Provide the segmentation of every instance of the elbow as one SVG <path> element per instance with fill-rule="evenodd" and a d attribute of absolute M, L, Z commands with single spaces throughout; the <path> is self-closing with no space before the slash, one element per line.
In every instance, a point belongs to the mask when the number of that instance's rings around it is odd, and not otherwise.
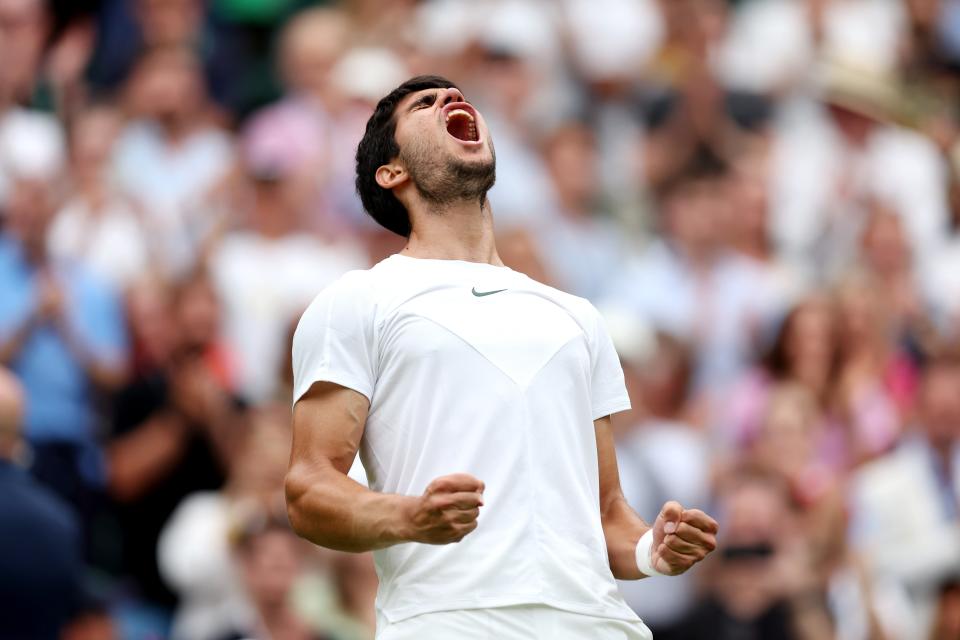
<path fill-rule="evenodd" d="M 292 529 L 299 536 L 307 539 L 311 539 L 307 526 L 304 504 L 308 485 L 300 475 L 294 469 L 287 473 L 284 484 L 287 514 Z"/>

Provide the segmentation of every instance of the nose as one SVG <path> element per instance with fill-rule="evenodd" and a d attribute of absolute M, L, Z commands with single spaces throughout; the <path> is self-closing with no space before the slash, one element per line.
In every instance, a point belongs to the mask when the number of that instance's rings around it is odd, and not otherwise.
<path fill-rule="evenodd" d="M 440 104 L 443 106 L 455 102 L 464 102 L 465 99 L 459 89 L 452 87 L 442 90 L 440 97 Z"/>

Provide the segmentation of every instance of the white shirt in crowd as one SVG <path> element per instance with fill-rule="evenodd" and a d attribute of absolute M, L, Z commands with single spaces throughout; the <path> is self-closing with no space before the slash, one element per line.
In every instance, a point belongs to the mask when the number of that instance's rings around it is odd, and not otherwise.
<path fill-rule="evenodd" d="M 201 240 L 208 231 L 212 218 L 204 213 L 203 203 L 213 188 L 232 166 L 233 150 L 230 138 L 226 132 L 211 127 L 199 130 L 176 144 L 171 143 L 156 124 L 141 121 L 129 124 L 118 140 L 114 156 L 114 174 L 119 187 L 124 193 L 133 197 L 145 207 L 144 223 L 167 271 L 177 275 L 192 265 Z"/>
<path fill-rule="evenodd" d="M 847 143 L 818 104 L 795 102 L 785 109 L 778 123 L 774 146 L 771 185 L 771 229 L 779 249 L 789 258 L 801 265 L 816 264 L 829 277 L 843 272 L 844 262 L 854 255 L 868 214 L 864 205 L 872 198 L 888 206 L 903 219 L 904 227 L 915 257 L 920 261 L 937 253 L 945 236 L 948 216 L 946 165 L 933 143 L 919 134 L 899 127 L 878 124 L 861 150 Z"/>
<path fill-rule="evenodd" d="M 112 284 L 117 290 L 122 291 L 148 270 L 150 253 L 144 232 L 134 212 L 120 201 L 109 202 L 102 211 L 94 213 L 82 200 L 76 199 L 67 204 L 57 215 L 49 232 L 48 241 L 51 253 L 60 258 L 67 258 L 81 262 L 99 277 Z"/>
<path fill-rule="evenodd" d="M 485 481 L 486 488 L 477 530 L 452 545 L 399 544 L 373 553 L 381 581 L 377 604 L 380 621 L 395 623 L 426 612 L 536 604 L 607 619 L 639 621 L 620 596 L 609 566 L 599 510 L 599 482 L 594 420 L 630 407 L 620 364 L 599 314 L 587 301 L 552 289 L 508 268 L 461 261 L 418 259 L 395 255 L 366 271 L 350 272 L 319 295 L 303 315 L 293 341 L 295 402 L 317 381 L 327 381 L 356 390 L 371 401 L 360 453 L 372 490 L 418 496 L 437 477 L 462 471 Z"/>
<path fill-rule="evenodd" d="M 210 267 L 223 307 L 225 337 L 237 362 L 239 387 L 242 395 L 255 402 L 268 401 L 275 392 L 290 331 L 297 317 L 320 290 L 348 271 L 369 265 L 366 254 L 349 243 L 327 244 L 309 234 L 293 234 L 277 238 L 269 238 L 250 232 L 233 232 L 223 239 L 211 257 Z"/>

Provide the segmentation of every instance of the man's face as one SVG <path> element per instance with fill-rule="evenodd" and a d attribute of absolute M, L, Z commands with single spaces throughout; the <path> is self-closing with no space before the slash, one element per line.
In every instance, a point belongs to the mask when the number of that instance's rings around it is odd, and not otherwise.
<path fill-rule="evenodd" d="M 413 93 L 400 102 L 395 111 L 396 125 L 396 139 L 400 149 L 399 160 L 405 167 L 421 195 L 428 201 L 441 204 L 474 199 L 482 200 L 495 181 L 495 154 L 492 142 L 481 114 L 465 100 L 458 89 L 429 89 Z"/>

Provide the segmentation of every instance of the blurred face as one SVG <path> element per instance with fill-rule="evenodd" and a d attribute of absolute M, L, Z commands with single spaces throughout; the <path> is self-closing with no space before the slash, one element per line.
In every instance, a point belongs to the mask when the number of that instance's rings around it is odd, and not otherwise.
<path fill-rule="evenodd" d="M 181 293 L 177 308 L 177 317 L 183 342 L 190 347 L 203 347 L 211 344 L 216 338 L 220 323 L 220 309 L 218 300 L 210 283 L 202 279 L 189 284 Z"/>
<path fill-rule="evenodd" d="M 170 353 L 173 346 L 176 333 L 175 323 L 171 322 L 170 302 L 167 290 L 157 283 L 150 281 L 145 281 L 129 288 L 127 302 L 127 314 L 134 339 L 152 364 L 164 362 Z"/>
<path fill-rule="evenodd" d="M 874 126 L 874 121 L 865 116 L 836 105 L 829 105 L 828 110 L 836 126 L 849 143 L 858 146 L 863 146 L 866 142 Z"/>
<path fill-rule="evenodd" d="M 203 15 L 201 0 L 137 0 L 137 14 L 146 44 L 150 46 L 188 45 L 195 40 L 200 29 Z"/>
<path fill-rule="evenodd" d="M 563 128 L 556 133 L 548 146 L 546 156 L 547 166 L 552 176 L 556 188 L 567 205 L 582 208 L 588 207 L 598 191 L 597 153 L 593 136 L 587 127 L 580 125 L 571 125 Z"/>
<path fill-rule="evenodd" d="M 798 390 L 785 391 L 773 396 L 757 445 L 757 451 L 763 464 L 786 477 L 791 478 L 808 464 L 814 452 L 813 429 L 813 402 Z"/>
<path fill-rule="evenodd" d="M 699 181 L 685 186 L 679 191 L 670 196 L 665 205 L 668 218 L 668 229 L 673 240 L 684 250 L 698 253 L 713 247 L 716 241 L 717 201 L 719 194 L 717 186 L 713 181 Z"/>
<path fill-rule="evenodd" d="M 791 374 L 805 380 L 808 375 L 817 372 L 825 372 L 829 367 L 833 357 L 833 321 L 830 308 L 825 302 L 815 301 L 806 303 L 798 310 L 791 324 L 790 333 L 787 339 L 786 350 L 790 362 Z"/>
<path fill-rule="evenodd" d="M 537 77 L 527 62 L 518 55 L 487 52 L 482 58 L 477 75 L 483 83 L 484 95 L 495 103 L 499 111 L 509 115 L 522 115 L 529 102 Z"/>
<path fill-rule="evenodd" d="M 52 186 L 41 180 L 17 180 L 14 184 L 7 205 L 7 222 L 9 231 L 20 241 L 29 253 L 41 254 L 46 244 L 47 231 L 56 211 L 56 204 Z"/>
<path fill-rule="evenodd" d="M 195 116 L 203 101 L 205 93 L 200 69 L 196 61 L 188 52 L 157 52 L 141 63 L 134 86 L 135 100 L 144 110 L 147 116 L 154 118 L 163 123 L 181 121 Z"/>
<path fill-rule="evenodd" d="M 0 0 L 0 80 L 0 102 L 22 95 L 29 90 L 37 74 L 49 25 L 43 0 Z"/>
<path fill-rule="evenodd" d="M 921 400 L 922 418 L 927 435 L 933 445 L 947 450 L 960 436 L 960 365 L 935 365 L 927 374 L 923 386 Z"/>
<path fill-rule="evenodd" d="M 730 488 L 720 497 L 721 529 L 723 536 L 716 555 L 723 564 L 719 574 L 720 580 L 714 589 L 714 594 L 725 603 L 726 607 L 742 617 L 749 618 L 759 614 L 777 597 L 778 590 L 776 568 L 776 560 L 781 551 L 780 547 L 792 528 L 786 494 L 774 485 L 767 484 L 765 480 L 750 478 Z"/>
<path fill-rule="evenodd" d="M 879 210 L 874 213 L 864 234 L 863 245 L 865 256 L 872 268 L 881 273 L 891 273 L 908 267 L 910 253 L 899 216 L 890 212 Z"/>
<path fill-rule="evenodd" d="M 244 580 L 249 596 L 261 608 L 278 608 L 285 605 L 289 594 L 298 576 L 301 562 L 298 546 L 298 540 L 292 532 L 276 529 L 256 535 L 242 552 L 241 561 Z"/>
<path fill-rule="evenodd" d="M 114 143 L 119 132 L 120 124 L 119 115 L 108 109 L 95 109 L 84 114 L 79 117 L 71 134 L 71 157 L 75 170 L 86 171 L 102 168 L 110 159 Z"/>
<path fill-rule="evenodd" d="M 293 90 L 313 94 L 318 94 L 326 91 L 329 72 L 339 57 L 347 47 L 350 31 L 348 18 L 339 11 L 330 9 L 311 10 L 295 19 L 284 35 L 281 57 L 282 70 L 286 82 Z"/>
<path fill-rule="evenodd" d="M 852 344 L 859 343 L 874 337 L 888 319 L 886 311 L 878 297 L 880 292 L 872 289 L 867 283 L 856 282 L 849 285 L 841 292 L 839 308 L 840 314 L 840 328 L 842 332 L 841 346 L 848 346 Z"/>
<path fill-rule="evenodd" d="M 395 111 L 396 127 L 396 139 L 400 149 L 399 160 L 407 170 L 420 195 L 429 202 L 439 204 L 476 199 L 481 200 L 492 186 L 495 178 L 495 156 L 492 143 L 484 121 L 478 110 L 466 101 L 457 88 L 429 89 L 413 93 L 400 102 Z"/>

